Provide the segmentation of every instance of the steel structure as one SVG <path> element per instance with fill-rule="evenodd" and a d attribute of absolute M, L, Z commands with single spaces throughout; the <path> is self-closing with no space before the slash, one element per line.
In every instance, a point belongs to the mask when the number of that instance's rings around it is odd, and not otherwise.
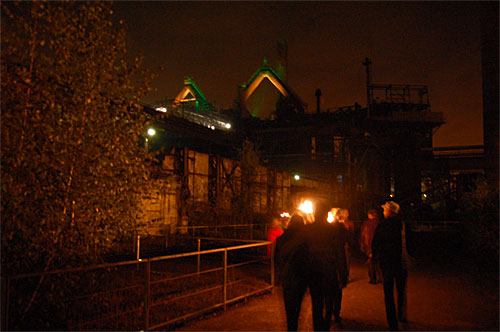
<path fill-rule="evenodd" d="M 184 146 L 213 155 L 210 160 L 213 175 L 209 183 L 211 189 L 210 200 L 214 200 L 222 185 L 216 175 L 216 154 L 235 159 L 244 139 L 249 137 L 259 149 L 263 165 L 269 168 L 300 175 L 302 179 L 312 179 L 325 184 L 329 189 L 322 193 L 335 203 L 363 213 L 369 205 L 376 206 L 378 201 L 390 198 L 410 207 L 422 204 L 422 177 L 439 164 L 443 164 L 432 145 L 432 135 L 445 121 L 443 114 L 431 110 L 428 86 L 422 85 L 398 84 L 380 84 L 372 82 L 372 61 L 366 57 L 363 63 L 366 69 L 366 106 L 356 104 L 333 109 L 319 109 L 320 88 L 316 90 L 318 105 L 315 113 L 306 111 L 307 106 L 266 61 L 245 84 L 239 86 L 239 104 L 232 110 L 220 111 L 211 105 L 192 79 L 185 79 L 185 85 L 176 98 L 163 106 L 156 107 L 154 122 L 168 129 L 169 136 L 162 144 L 180 149 Z M 279 96 L 274 111 L 253 109 L 257 104 L 248 103 L 264 84 Z M 310 191 L 301 181 L 292 181 L 291 188 L 292 192 Z M 476 155 L 474 160 L 484 164 L 481 158 Z M 275 100 L 276 95 L 269 94 L 270 99 Z M 231 123 L 231 129 L 225 127 L 225 123 Z M 219 125 L 213 125 L 214 121 L 220 121 Z"/>

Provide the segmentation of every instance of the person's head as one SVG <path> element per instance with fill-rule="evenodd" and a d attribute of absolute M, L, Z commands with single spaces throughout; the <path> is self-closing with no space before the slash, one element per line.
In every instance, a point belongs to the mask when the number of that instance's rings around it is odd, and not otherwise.
<path fill-rule="evenodd" d="M 386 201 L 384 205 L 382 205 L 384 217 L 387 218 L 391 216 L 396 215 L 399 213 L 400 206 L 396 203 L 393 201 Z"/>
<path fill-rule="evenodd" d="M 378 211 L 375 209 L 370 209 L 367 211 L 368 219 L 372 220 L 378 218 Z"/>
<path fill-rule="evenodd" d="M 339 209 L 338 213 L 337 213 L 339 221 L 341 222 L 345 222 L 348 219 L 349 215 L 349 211 L 346 209 Z"/>
<path fill-rule="evenodd" d="M 319 200 L 316 204 L 314 211 L 314 214 L 315 222 L 319 221 L 322 222 L 327 222 L 328 213 L 329 211 L 329 207 L 327 203 L 321 200 Z"/>
<path fill-rule="evenodd" d="M 280 217 L 276 216 L 272 216 L 271 221 L 271 225 L 274 227 L 281 227 L 282 223 L 280 219 Z"/>
<path fill-rule="evenodd" d="M 297 214 L 294 214 L 291 218 L 288 223 L 287 229 L 294 230 L 299 229 L 305 225 L 305 223 L 304 219 L 301 215 Z"/>

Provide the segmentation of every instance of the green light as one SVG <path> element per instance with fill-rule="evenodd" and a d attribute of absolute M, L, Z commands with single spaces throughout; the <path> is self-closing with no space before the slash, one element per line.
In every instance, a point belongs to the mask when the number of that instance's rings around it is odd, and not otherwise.
<path fill-rule="evenodd" d="M 149 128 L 147 132 L 148 135 L 150 136 L 154 136 L 156 133 L 155 129 L 151 128 Z"/>
<path fill-rule="evenodd" d="M 295 176 L 294 174 L 294 179 L 296 180 L 300 180 L 300 175 L 296 174 Z"/>

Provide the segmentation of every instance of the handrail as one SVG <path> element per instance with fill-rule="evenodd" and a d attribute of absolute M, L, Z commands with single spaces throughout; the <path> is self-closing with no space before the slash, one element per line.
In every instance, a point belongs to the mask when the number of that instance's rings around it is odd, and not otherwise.
<path fill-rule="evenodd" d="M 132 281 L 133 285 L 103 291 L 99 289 L 86 295 L 71 297 L 68 301 L 69 306 L 77 299 L 83 304 L 97 294 L 98 297 L 105 301 L 108 295 L 125 290 L 139 289 L 131 293 L 142 303 L 141 307 L 135 304 L 132 309 L 128 308 L 124 311 L 119 310 L 107 312 L 102 316 L 95 316 L 91 313 L 75 316 L 75 321 L 71 323 L 80 326 L 86 326 L 93 323 L 106 322 L 109 317 L 116 317 L 136 312 L 141 321 L 137 328 L 146 331 L 171 324 L 184 318 L 196 316 L 198 313 L 205 312 L 222 307 L 227 311 L 227 305 L 240 299 L 270 290 L 274 287 L 274 279 L 273 258 L 265 257 L 257 252 L 257 257 L 251 257 L 243 262 L 228 264 L 228 254 L 237 250 L 269 246 L 270 241 L 247 240 L 237 239 L 222 239 L 225 240 L 240 243 L 235 246 L 205 250 L 200 250 L 188 253 L 176 254 L 122 262 L 103 264 L 98 264 L 90 266 L 56 270 L 47 272 L 46 274 L 71 273 L 101 269 L 105 270 L 110 268 L 132 266 L 139 264 L 144 267 L 143 272 L 135 276 Z M 224 253 L 223 261 L 201 272 L 198 258 L 198 271 L 170 277 L 167 269 L 166 277 L 159 280 L 152 280 L 153 268 L 152 263 L 174 259 L 212 254 L 213 253 Z M 215 304 L 202 302 L 195 308 L 187 314 L 177 318 L 175 314 L 157 317 L 151 312 L 153 308 L 204 293 L 217 291 L 222 290 L 221 300 L 217 300 Z M 194 288 L 186 288 L 186 293 L 175 288 L 173 299 L 162 294 L 159 298 L 155 293 L 155 285 L 185 278 L 191 278 L 200 276 L 209 283 L 205 286 L 203 282 Z M 272 263 L 261 265 L 270 275 L 270 279 L 260 280 L 261 276 L 255 279 L 260 281 L 251 285 L 251 289 L 235 289 L 236 293 L 230 287 L 252 279 L 246 269 L 239 270 L 243 266 L 268 261 Z M 14 304 L 23 297 L 9 299 L 12 289 L 4 289 L 7 303 L 4 309 L 3 325 L 7 330 L 9 326 L 8 317 L 10 304 Z M 6 281 L 9 288 L 12 280 L 39 276 L 44 273 L 29 273 L 1 279 Z M 242 279 L 236 282 L 230 278 L 229 271 L 234 269 L 241 271 Z M 223 282 L 211 278 L 210 273 L 218 273 L 223 270 Z M 223 240 L 216 238 L 197 238 L 198 241 L 205 240 Z M 124 304 L 124 298 L 120 298 L 117 303 Z M 135 330 L 137 321 L 131 323 Z M 46 305 L 41 297 L 41 304 Z"/>

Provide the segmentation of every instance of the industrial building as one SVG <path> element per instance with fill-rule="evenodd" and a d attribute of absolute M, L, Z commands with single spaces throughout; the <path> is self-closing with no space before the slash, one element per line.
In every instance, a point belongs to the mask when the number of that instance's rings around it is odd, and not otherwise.
<path fill-rule="evenodd" d="M 173 158 L 171 172 L 189 179 L 189 151 L 206 154 L 206 187 L 200 200 L 206 200 L 213 210 L 215 202 L 225 188 L 231 187 L 231 178 L 237 175 L 239 166 L 225 167 L 221 158 L 238 161 L 244 140 L 252 142 L 260 157 L 260 174 L 267 174 L 265 180 L 260 176 L 260 200 L 267 200 L 266 208 L 261 203 L 259 212 L 271 213 L 273 209 L 284 209 L 292 203 L 283 201 L 278 205 L 272 204 L 277 187 L 281 189 L 281 196 L 300 197 L 319 194 L 335 205 L 349 208 L 353 219 L 363 219 L 367 209 L 377 206 L 386 199 L 396 200 L 415 219 L 430 220 L 434 219 L 451 220 L 455 218 L 456 207 L 450 202 L 467 189 L 474 179 L 485 174 L 487 169 L 484 146 L 460 147 L 441 149 L 432 147 L 432 134 L 446 122 L 442 113 L 432 111 L 427 86 L 406 84 L 380 84 L 372 82 L 372 63 L 367 57 L 362 64 L 366 73 L 366 105 L 355 104 L 334 109 L 320 109 L 321 89 L 316 89 L 317 105 L 313 112 L 286 83 L 286 65 L 277 64 L 277 70 L 264 61 L 247 82 L 238 86 L 238 103 L 230 110 L 219 110 L 210 103 L 192 78 L 187 77 L 177 97 L 144 107 L 151 114 L 151 125 L 158 129 L 155 137 L 146 138 L 150 149 L 159 150 L 159 165 L 164 165 L 166 158 Z M 187 223 L 187 212 L 179 204 L 178 225 Z M 185 189 L 175 191 L 179 202 L 194 197 L 196 193 L 182 194 Z M 188 188 L 187 180 L 178 180 L 180 188 Z M 276 174 L 280 174 L 281 184 L 276 183 Z M 494 112 L 485 112 L 486 117 Z M 498 111 L 498 89 L 496 103 Z M 496 142 L 498 157 L 498 136 Z"/>

